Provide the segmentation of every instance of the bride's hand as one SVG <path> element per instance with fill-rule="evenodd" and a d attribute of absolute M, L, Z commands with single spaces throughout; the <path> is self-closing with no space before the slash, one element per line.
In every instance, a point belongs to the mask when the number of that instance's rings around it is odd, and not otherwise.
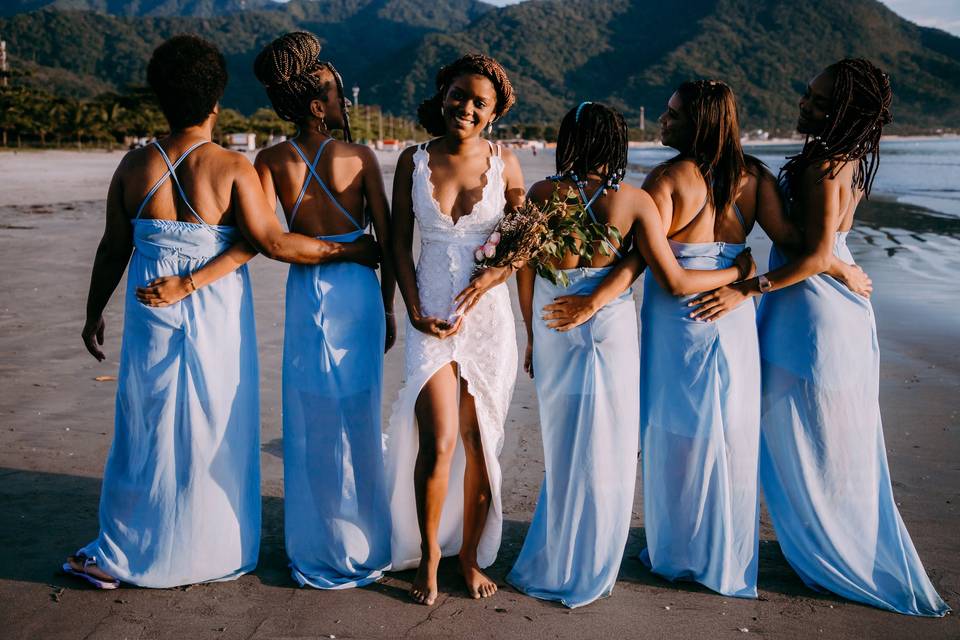
<path fill-rule="evenodd" d="M 441 340 L 456 334 L 459 330 L 462 323 L 462 316 L 458 317 L 455 322 L 451 323 L 445 320 L 431 316 L 420 316 L 416 317 L 411 317 L 411 324 L 419 331 L 428 335 L 431 335 Z"/>
<path fill-rule="evenodd" d="M 513 272 L 513 268 L 509 266 L 503 267 L 489 267 L 476 276 L 454 299 L 456 306 L 455 312 L 462 317 L 471 310 L 488 290 L 506 281 Z"/>

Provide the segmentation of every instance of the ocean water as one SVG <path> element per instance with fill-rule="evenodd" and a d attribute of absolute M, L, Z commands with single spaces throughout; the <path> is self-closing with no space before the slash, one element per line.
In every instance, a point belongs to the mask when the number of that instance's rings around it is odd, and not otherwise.
<path fill-rule="evenodd" d="M 908 140 L 890 140 L 882 142 L 880 166 L 874 183 L 873 194 L 927 210 L 931 213 L 960 219 L 960 138 Z M 780 145 L 746 145 L 745 152 L 760 158 L 776 174 L 787 156 L 798 153 L 800 144 Z M 657 148 L 631 149 L 629 156 L 630 163 L 640 168 L 649 168 L 673 156 L 675 152 L 670 148 Z"/>

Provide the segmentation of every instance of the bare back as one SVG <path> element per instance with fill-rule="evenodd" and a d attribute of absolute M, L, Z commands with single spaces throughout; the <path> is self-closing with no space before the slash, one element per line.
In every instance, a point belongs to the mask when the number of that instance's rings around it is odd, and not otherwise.
<path fill-rule="evenodd" d="M 376 160 L 370 150 L 364 146 L 333 140 L 326 144 L 317 159 L 324 138 L 307 138 L 293 141 L 302 152 L 302 157 L 290 141 L 280 143 L 261 152 L 257 157 L 256 166 L 268 198 L 272 200 L 271 187 L 282 208 L 291 231 L 313 236 L 329 236 L 349 233 L 367 225 L 365 212 L 368 202 L 364 181 L 365 166 Z M 315 162 L 316 176 L 312 176 L 308 163 Z M 340 210 L 337 203 L 348 213 L 349 217 Z"/>
<path fill-rule="evenodd" d="M 602 224 L 608 224 L 616 228 L 620 233 L 625 245 L 629 245 L 633 223 L 637 216 L 636 211 L 637 189 L 622 183 L 619 190 L 607 189 L 603 195 L 595 199 L 590 207 L 597 221 Z M 592 260 L 587 263 L 580 257 L 572 254 L 566 256 L 554 266 L 559 269 L 567 269 L 581 267 L 605 267 L 616 263 L 619 258 L 608 246 L 608 256 L 596 248 Z M 529 196 L 540 203 L 548 201 L 556 188 L 573 190 L 576 194 L 578 186 L 569 179 L 557 180 L 541 180 L 531 187 Z M 589 199 L 593 196 L 600 185 L 599 180 L 590 180 L 585 188 L 584 193 Z M 613 247 L 623 253 L 617 242 L 611 240 Z"/>
<path fill-rule="evenodd" d="M 757 179 L 748 172 L 742 177 L 735 202 L 728 206 L 719 219 L 708 195 L 708 184 L 692 160 L 682 159 L 660 165 L 649 174 L 643 185 L 653 198 L 661 215 L 668 239 L 685 243 L 700 243 L 723 242 L 737 244 L 745 242 L 747 234 L 756 219 L 757 192 Z"/>
<path fill-rule="evenodd" d="M 118 169 L 124 212 L 130 220 L 135 218 L 143 203 L 139 218 L 199 223 L 176 187 L 178 181 L 188 202 L 205 223 L 213 225 L 232 225 L 236 224 L 234 186 L 241 172 L 240 163 L 250 163 L 243 155 L 226 150 L 212 142 L 203 143 L 181 160 L 181 156 L 192 146 L 191 141 L 167 139 L 158 141 L 170 161 L 176 168 L 177 181 L 167 177 L 145 204 L 145 200 L 153 187 L 168 174 L 168 166 L 159 150 L 153 145 L 129 152 Z"/>

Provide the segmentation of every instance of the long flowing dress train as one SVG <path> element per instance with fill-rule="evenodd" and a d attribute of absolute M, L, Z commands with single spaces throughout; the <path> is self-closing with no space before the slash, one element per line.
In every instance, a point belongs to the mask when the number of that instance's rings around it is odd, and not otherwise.
<path fill-rule="evenodd" d="M 758 313 L 763 382 L 761 445 L 761 478 L 766 502 L 783 554 L 806 584 L 873 606 L 910 615 L 941 616 L 950 610 L 928 578 L 896 506 L 892 490 L 879 409 L 879 350 L 874 314 L 870 302 L 827 275 L 816 275 L 792 286 L 764 295 Z M 834 255 L 847 262 L 854 263 L 846 242 L 847 231 L 835 234 Z M 786 263 L 782 254 L 774 247 L 769 262 L 771 270 Z"/>
<path fill-rule="evenodd" d="M 530 596 L 559 602 L 574 609 L 611 594 L 619 571 L 630 526 L 636 477 L 639 415 L 639 352 L 637 318 L 631 289 L 627 290 L 584 324 L 566 333 L 548 329 L 539 312 L 534 313 L 533 363 L 544 449 L 545 474 L 535 513 L 518 559 L 507 577 L 508 582 Z M 611 267 L 568 269 L 569 287 L 561 287 L 537 276 L 532 304 L 537 311 L 561 295 L 590 295 Z"/>
<path fill-rule="evenodd" d="M 760 368 L 754 304 L 746 302 L 716 322 L 706 323 L 689 319 L 688 297 L 676 297 L 663 290 L 648 269 L 645 277 L 641 321 L 641 441 L 643 461 L 644 519 L 647 546 L 640 557 L 653 571 L 671 580 L 692 579 L 723 595 L 756 598 L 758 539 L 758 463 L 760 392 Z M 746 245 L 726 243 L 682 243 L 670 241 L 680 266 L 689 269 L 719 269 L 729 267 Z"/>

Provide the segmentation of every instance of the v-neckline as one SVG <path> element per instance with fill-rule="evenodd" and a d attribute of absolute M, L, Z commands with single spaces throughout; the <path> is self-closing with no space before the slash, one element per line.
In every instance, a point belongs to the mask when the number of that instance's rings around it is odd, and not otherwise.
<path fill-rule="evenodd" d="M 463 214 L 454 219 L 452 215 L 444 213 L 436 196 L 436 187 L 432 180 L 432 170 L 430 166 L 430 154 L 428 149 L 429 143 L 425 144 L 422 149 L 426 157 L 425 165 L 426 169 L 426 179 L 430 194 L 430 199 L 438 214 L 442 217 L 450 221 L 452 226 L 456 227 L 461 220 L 474 214 L 479 206 L 486 200 L 487 192 L 491 182 L 491 174 L 494 167 L 494 161 L 495 151 L 491 142 L 487 141 L 490 148 L 490 154 L 488 157 L 488 166 L 486 170 L 482 175 L 484 182 L 481 192 L 481 198 L 475 202 L 467 214 Z"/>

